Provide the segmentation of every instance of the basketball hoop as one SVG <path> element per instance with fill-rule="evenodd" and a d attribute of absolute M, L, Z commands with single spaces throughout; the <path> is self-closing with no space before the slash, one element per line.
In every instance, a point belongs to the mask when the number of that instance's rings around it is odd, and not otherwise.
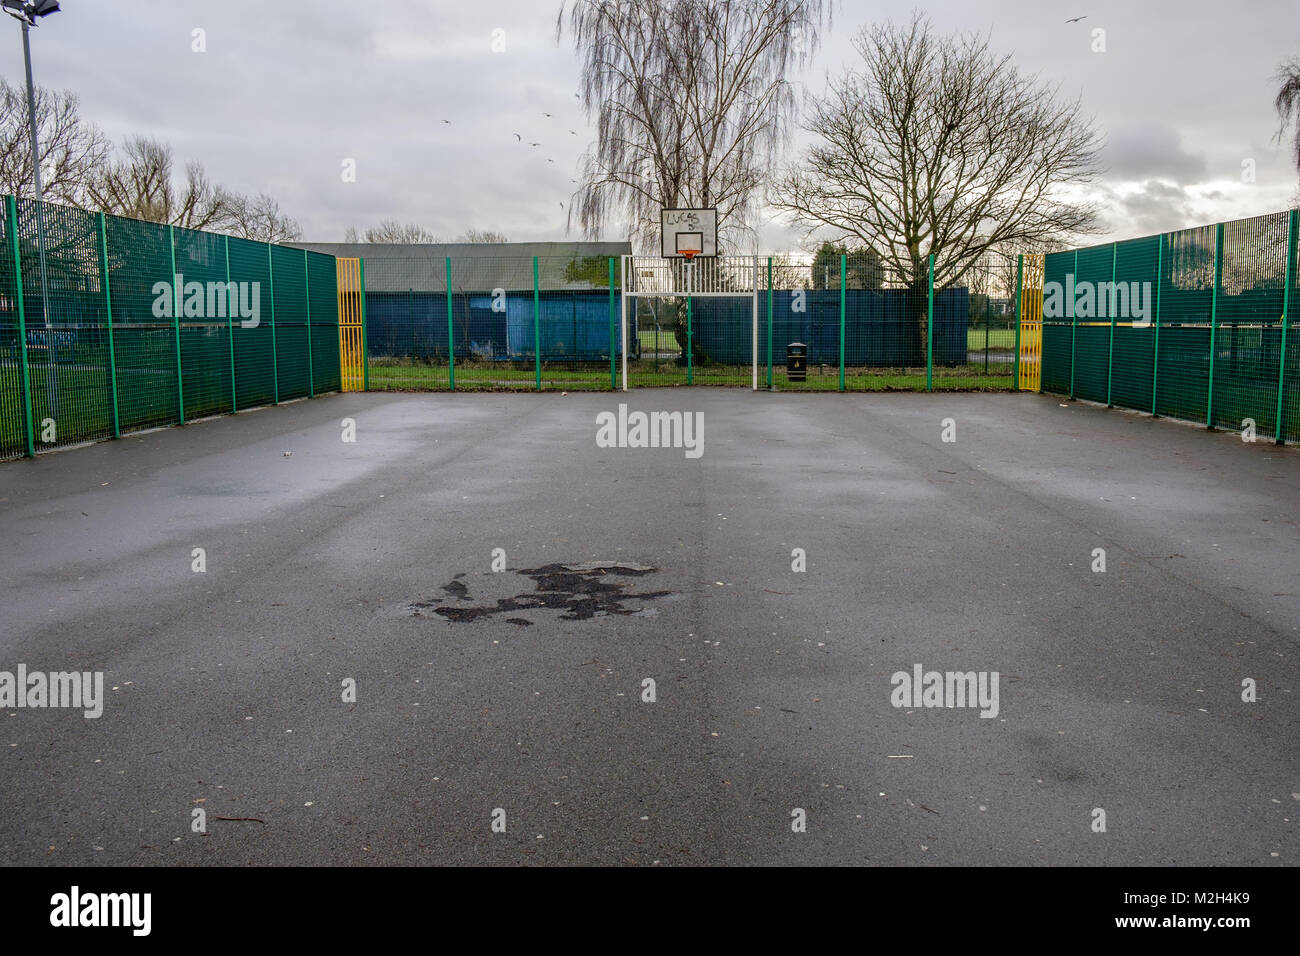
<path fill-rule="evenodd" d="M 694 257 L 702 251 L 698 249 L 679 249 L 679 254 L 687 259 L 689 263 Z"/>

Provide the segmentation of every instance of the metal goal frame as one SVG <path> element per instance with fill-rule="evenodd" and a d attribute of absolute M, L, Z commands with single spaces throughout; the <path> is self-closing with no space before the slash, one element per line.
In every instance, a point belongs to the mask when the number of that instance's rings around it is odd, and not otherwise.
<path fill-rule="evenodd" d="M 621 255 L 621 291 L 620 310 L 622 391 L 628 391 L 628 371 L 629 301 L 650 297 L 673 298 L 697 298 L 748 297 L 752 303 L 751 346 L 752 389 L 758 391 L 758 365 L 760 257 L 755 254 L 750 256 L 721 256 L 686 260 L 656 256 Z"/>

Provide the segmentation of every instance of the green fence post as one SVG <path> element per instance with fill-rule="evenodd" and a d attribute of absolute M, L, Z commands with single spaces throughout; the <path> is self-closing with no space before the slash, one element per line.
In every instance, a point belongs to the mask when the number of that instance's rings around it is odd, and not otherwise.
<path fill-rule="evenodd" d="M 1281 336 L 1279 355 L 1278 395 L 1275 431 L 1275 443 L 1281 444 L 1285 443 L 1287 431 L 1284 418 L 1284 382 L 1287 330 L 1291 320 L 1291 302 L 1296 279 L 1297 257 L 1297 244 L 1300 239 L 1300 210 L 1292 209 L 1289 214 L 1288 242 L 1286 263 Z"/>
<path fill-rule="evenodd" d="M 692 309 L 693 303 L 692 299 L 688 295 L 687 302 L 687 362 L 688 384 L 693 384 L 693 338 Z M 689 262 L 687 268 L 691 268 Z"/>
<path fill-rule="evenodd" d="M 931 253 L 928 257 L 928 301 L 927 324 L 926 363 L 926 391 L 933 391 L 933 338 L 934 316 L 934 257 Z"/>
<path fill-rule="evenodd" d="M 1164 240 L 1165 234 L 1161 233 L 1159 237 L 1158 252 L 1157 279 L 1154 316 L 1155 326 L 1153 350 L 1152 407 L 1152 416 L 1158 415 L 1157 407 L 1158 369 L 1159 351 L 1158 347 L 1160 326 L 1160 308 L 1162 288 Z"/>
<path fill-rule="evenodd" d="M 533 256 L 534 326 L 536 390 L 541 391 L 541 368 L 540 311 L 539 282 L 539 267 L 538 256 Z"/>
<path fill-rule="evenodd" d="M 454 350 L 453 304 L 452 291 L 452 273 L 451 256 L 445 258 L 447 316 L 448 326 L 449 368 L 449 389 L 455 391 Z"/>
<path fill-rule="evenodd" d="M 113 438 L 120 438 L 120 423 L 112 313 L 112 306 L 107 249 L 105 215 L 101 212 L 97 216 L 100 239 L 101 264 L 104 288 L 108 339 L 109 365 L 113 416 Z"/>
<path fill-rule="evenodd" d="M 772 256 L 767 258 L 767 354 L 766 358 L 767 368 L 767 390 L 773 390 L 773 370 L 772 366 L 773 354 L 773 294 L 772 271 Z"/>
<path fill-rule="evenodd" d="M 988 325 L 993 319 L 993 299 L 992 295 L 985 295 L 984 300 L 984 375 L 988 375 Z"/>
<path fill-rule="evenodd" d="M 228 329 L 230 360 L 232 403 L 232 414 L 238 411 L 236 386 L 236 364 L 233 333 L 233 319 L 236 307 L 235 301 L 232 297 L 232 293 L 230 281 L 229 236 L 224 236 L 225 268 L 228 322 Z"/>
<path fill-rule="evenodd" d="M 175 342 L 179 423 L 184 425 L 185 421 L 183 387 L 183 368 L 179 318 L 183 296 L 183 290 L 179 286 L 176 264 L 174 232 L 174 226 L 169 225 L 168 229 L 170 250 L 173 292 L 173 326 Z"/>
<path fill-rule="evenodd" d="M 22 274 L 19 242 L 18 237 L 18 223 L 15 197 L 11 195 L 5 197 L 7 210 L 8 226 L 15 271 L 15 284 L 19 339 L 19 345 L 27 456 L 35 458 L 35 449 L 33 419 L 33 407 L 30 381 Z"/>
<path fill-rule="evenodd" d="M 359 302 L 362 326 L 363 380 L 363 391 L 369 391 L 369 373 L 365 294 L 364 271 L 364 258 L 358 258 Z"/>
<path fill-rule="evenodd" d="M 309 381 L 309 397 L 314 398 L 314 372 L 312 350 L 310 295 L 310 287 L 307 254 L 307 250 L 303 249 L 304 273 L 304 295 L 306 310 L 307 350 Z"/>
<path fill-rule="evenodd" d="M 1077 330 L 1077 315 L 1074 296 L 1070 294 L 1068 305 L 1072 321 L 1071 352 L 1070 386 L 1069 397 L 1074 400 L 1075 392 L 1075 374 Z M 1078 250 L 1075 249 L 1073 263 L 1073 283 L 1070 284 L 1072 289 L 1074 284 L 1078 282 Z"/>
<path fill-rule="evenodd" d="M 1219 289 L 1221 282 L 1223 222 L 1216 225 L 1215 236 L 1214 261 L 1211 317 L 1209 367 L 1209 375 L 1207 395 L 1207 411 L 1206 428 L 1213 431 L 1213 401 L 1217 331 L 1217 302 Z"/>
<path fill-rule="evenodd" d="M 1107 389 L 1107 408 L 1113 408 L 1112 393 L 1113 365 L 1113 351 L 1117 317 L 1115 305 L 1115 284 L 1118 242 L 1112 242 L 1112 276 L 1108 296 L 1108 308 L 1111 313 L 1111 319 L 1109 332 Z"/>
<path fill-rule="evenodd" d="M 1020 338 L 1022 297 L 1023 293 L 1023 254 L 1018 254 L 1017 275 L 1014 308 L 1014 320 L 1013 391 L 1019 391 Z"/>
<path fill-rule="evenodd" d="M 839 391 L 843 392 L 845 388 L 845 349 L 846 327 L 846 286 L 847 254 L 841 254 L 840 260 L 840 325 L 839 348 Z"/>
<path fill-rule="evenodd" d="M 272 339 L 273 378 L 273 404 L 278 404 L 279 399 L 278 386 L 278 354 L 275 315 L 274 286 L 274 274 L 273 269 L 272 246 L 268 241 L 267 245 L 268 257 L 268 273 L 270 289 L 270 312 Z"/>
<path fill-rule="evenodd" d="M 610 366 L 610 384 L 611 390 L 617 390 L 616 361 L 616 306 L 615 285 L 616 281 L 615 268 L 615 258 L 611 256 L 608 260 L 609 294 Z"/>

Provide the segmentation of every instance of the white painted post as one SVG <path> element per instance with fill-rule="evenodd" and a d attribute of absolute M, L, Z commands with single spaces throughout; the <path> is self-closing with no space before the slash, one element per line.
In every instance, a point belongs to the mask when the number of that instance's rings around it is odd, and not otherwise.
<path fill-rule="evenodd" d="M 627 392 L 628 330 L 627 305 L 629 288 L 628 283 L 628 255 L 621 255 L 621 262 L 622 277 L 620 319 L 622 351 L 621 367 L 622 371 L 622 390 Z"/>

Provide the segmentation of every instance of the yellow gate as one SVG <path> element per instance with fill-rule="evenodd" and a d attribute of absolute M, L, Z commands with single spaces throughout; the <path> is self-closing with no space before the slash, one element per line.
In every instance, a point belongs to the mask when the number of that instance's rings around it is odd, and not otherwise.
<path fill-rule="evenodd" d="M 1023 269 L 1020 298 L 1020 309 L 1018 373 L 1017 389 L 1039 392 L 1041 382 L 1043 284 L 1045 256 L 1041 254 L 1026 254 L 1023 258 Z"/>
<path fill-rule="evenodd" d="M 342 392 L 368 390 L 365 344 L 365 324 L 363 278 L 360 258 L 338 258 L 337 263 L 338 304 L 340 344 L 340 357 Z"/>

